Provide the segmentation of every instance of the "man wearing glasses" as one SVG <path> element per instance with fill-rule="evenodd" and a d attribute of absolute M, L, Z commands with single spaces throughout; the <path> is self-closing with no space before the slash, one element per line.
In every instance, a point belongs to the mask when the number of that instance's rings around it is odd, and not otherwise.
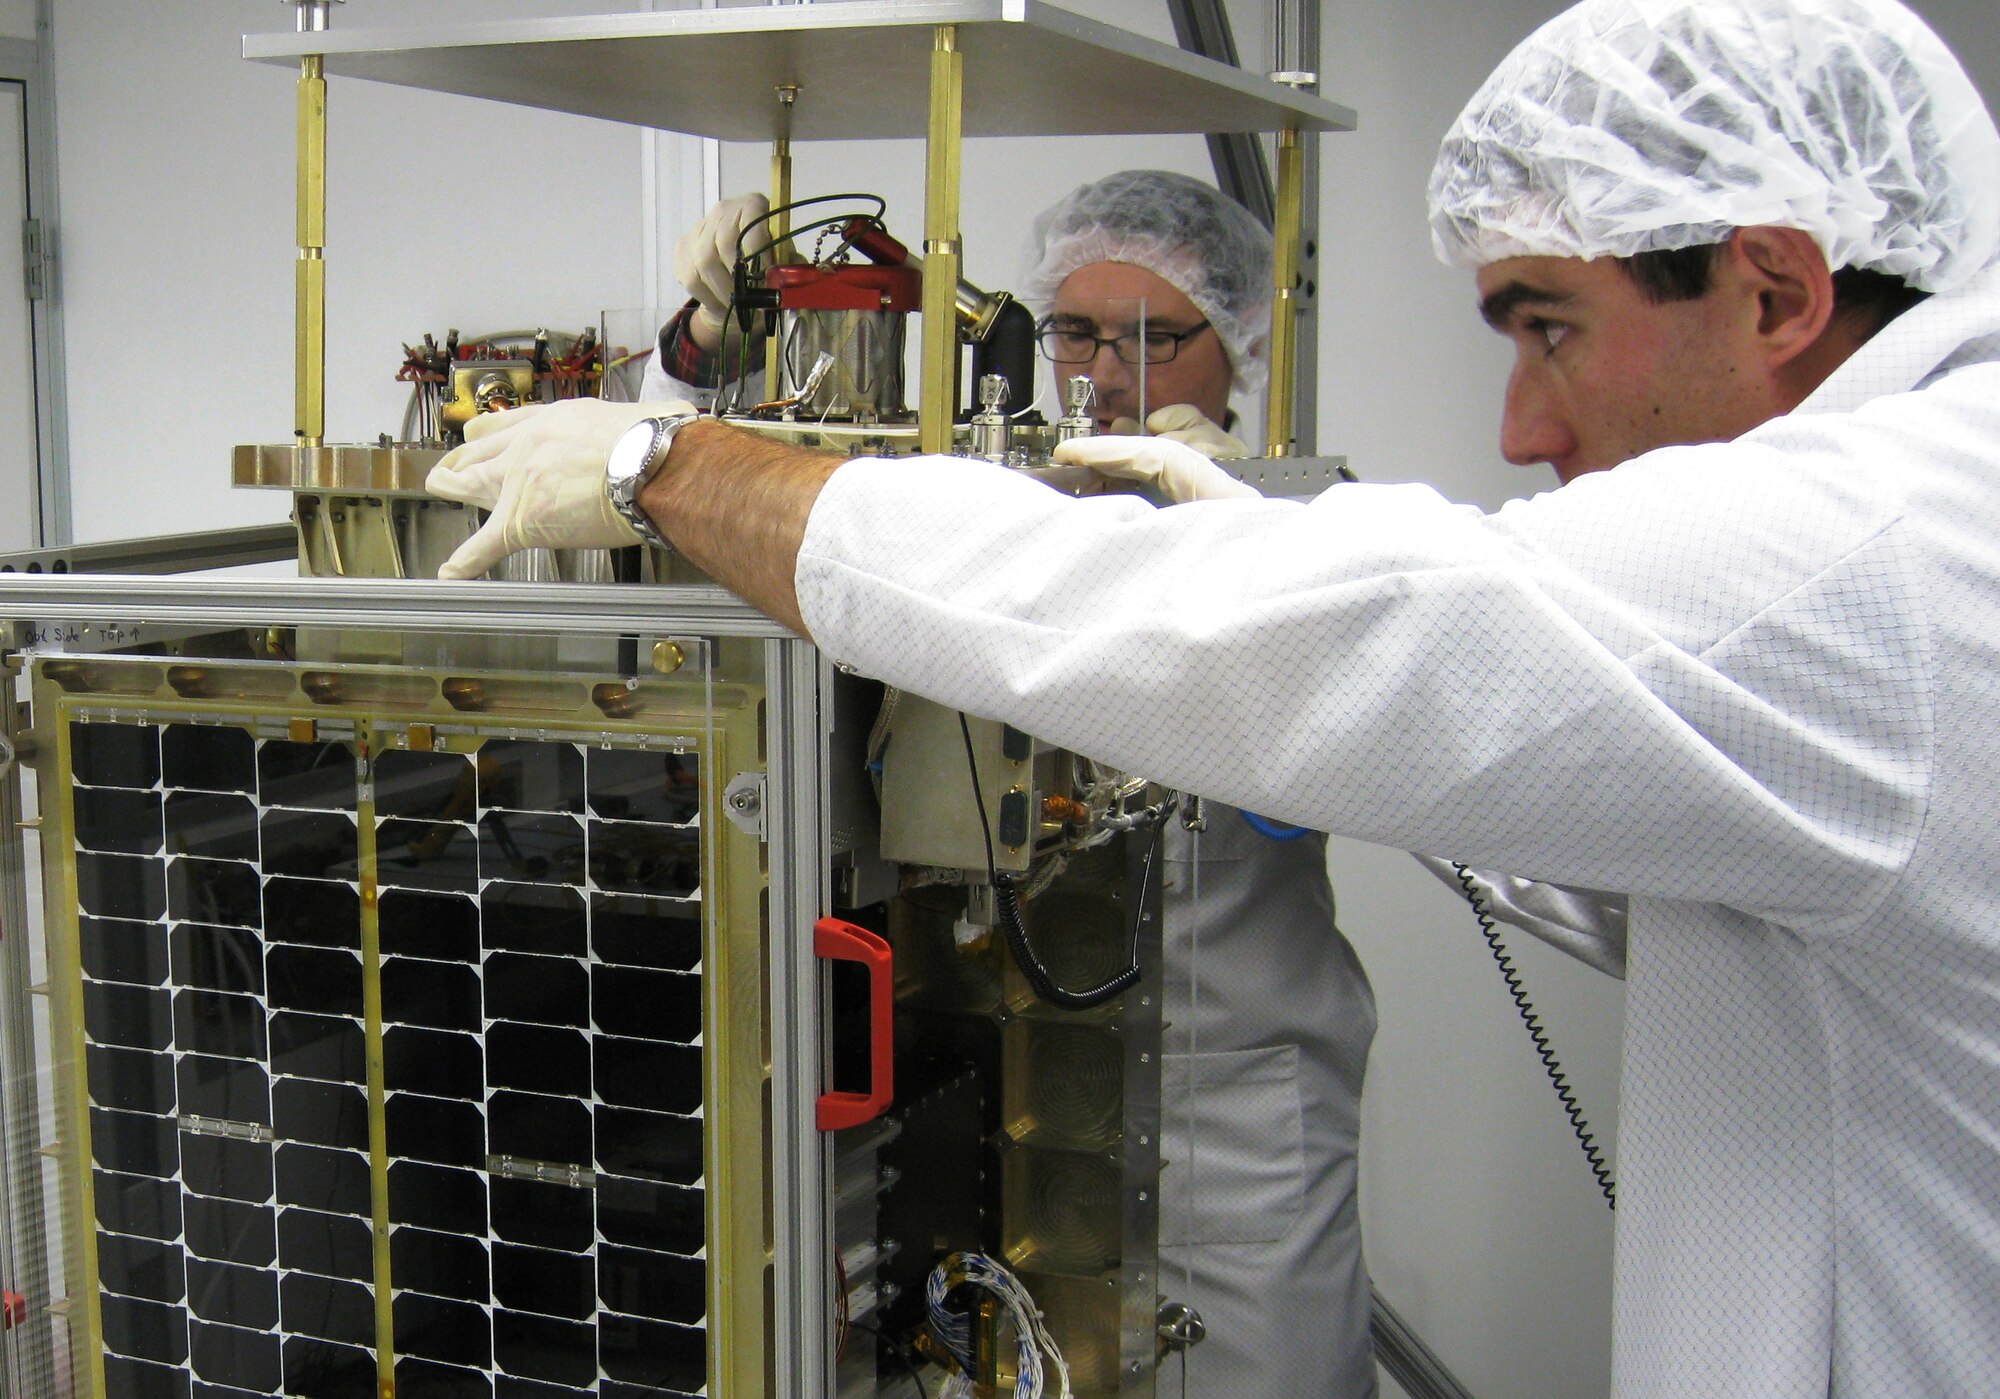
<path fill-rule="evenodd" d="M 1209 1336 L 1188 1355 L 1189 1391 L 1274 1399 L 1305 1395 L 1352 1399 L 1377 1393 L 1369 1335 L 1370 1287 L 1362 1252 L 1356 1195 L 1360 1095 L 1376 1020 L 1372 991 L 1357 956 L 1337 928 L 1323 835 L 1249 820 L 1238 810 L 1209 800 L 1200 834 L 1170 826 L 1166 848 L 1166 1038 L 1163 1068 L 1162 1291 L 1200 1310 Z M 1168 171 L 1125 171 L 1079 188 L 1035 219 L 1019 291 L 1037 313 L 1040 345 L 1059 383 L 1080 373 L 1093 381 L 1098 432 L 1174 438 L 1212 457 L 1249 457 L 1228 400 L 1260 390 L 1266 378 L 1272 240 L 1249 212 L 1208 185 Z M 1217 470 L 1205 493 L 1236 485 Z"/>
<path fill-rule="evenodd" d="M 1038 325 L 1040 345 L 1061 379 L 1085 373 L 1097 389 L 1094 413 L 1100 433 L 1131 435 L 1146 432 L 1183 441 L 1212 457 L 1247 457 L 1250 449 L 1228 431 L 1235 421 L 1228 405 L 1232 393 L 1255 394 L 1266 378 L 1271 239 L 1249 212 L 1206 185 L 1168 171 L 1125 171 L 1079 188 L 1035 219 L 1020 293 L 1029 306 L 1049 308 Z"/>
<path fill-rule="evenodd" d="M 1362 1252 L 1356 1196 L 1360 1094 L 1376 1021 L 1372 992 L 1356 954 L 1337 929 L 1323 834 L 1248 822 L 1238 810 L 1209 801 L 1201 833 L 1171 826 L 1166 840 L 1166 963 L 1161 1290 L 1201 1312 L 1208 1335 L 1187 1356 L 1190 1384 L 1251 1399 L 1369 1399 L 1377 1387 L 1369 1337 L 1370 1287 Z M 1208 185 L 1168 171 L 1125 171 L 1078 188 L 1034 220 L 1019 293 L 1039 316 L 1038 339 L 1058 390 L 1077 374 L 1092 380 L 1097 431 L 1175 439 L 1213 458 L 1248 457 L 1229 398 L 1261 390 L 1266 376 L 1272 237 L 1249 212 Z M 692 300 L 663 330 L 641 394 L 646 401 L 694 397 L 721 387 L 722 348 L 738 234 L 768 208 L 754 193 L 722 201 L 676 245 L 676 271 Z M 1219 471 L 1200 478 L 1200 494 L 1256 493 Z"/>

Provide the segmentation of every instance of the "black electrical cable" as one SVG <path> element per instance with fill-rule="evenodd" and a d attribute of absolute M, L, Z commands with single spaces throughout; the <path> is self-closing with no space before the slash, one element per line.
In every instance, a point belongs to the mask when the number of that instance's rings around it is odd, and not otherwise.
<path fill-rule="evenodd" d="M 754 229 L 765 227 L 781 216 L 801 209 L 834 202 L 850 201 L 874 204 L 874 213 L 856 215 L 852 213 L 831 216 L 804 225 L 784 235 L 792 240 L 820 228 L 847 224 L 857 217 L 865 219 L 870 227 L 886 233 L 886 202 L 881 196 L 863 192 L 849 192 L 804 198 L 771 208 L 763 215 L 747 223 L 737 237 L 736 249 L 739 263 L 746 259 L 742 241 Z M 774 234 L 749 258 L 754 258 L 772 250 L 782 240 Z M 834 256 L 852 245 L 852 239 L 844 237 Z"/>
<path fill-rule="evenodd" d="M 919 1399 L 928 1399 L 928 1392 L 908 1351 L 896 1340 L 888 1336 L 879 1328 L 857 1321 L 851 1321 L 848 1329 L 872 1336 L 896 1358 L 903 1372 L 917 1392 Z"/>
<path fill-rule="evenodd" d="M 1596 1143 L 1539 1018 L 1527 996 L 1524 985 L 1501 938 L 1498 927 L 1467 866 L 1453 861 L 1451 866 L 1506 983 L 1511 996 L 1531 1036 L 1537 1052 L 1608 1206 L 1616 1212 L 1616 1184 Z"/>
<path fill-rule="evenodd" d="M 1161 806 L 1154 828 L 1153 842 L 1143 862 L 1141 885 L 1132 918 L 1126 966 L 1098 986 L 1082 990 L 1072 990 L 1059 986 L 1028 940 L 1012 875 L 998 872 L 968 721 L 962 711 L 959 716 L 977 813 L 982 829 L 989 880 L 995 892 L 995 904 L 1000 926 L 1018 966 L 1039 999 L 1064 1010 L 1086 1010 L 1104 1004 L 1137 982 L 1140 972 L 1137 955 L 1140 921 L 1144 917 L 1152 872 L 1164 834 L 1165 824 L 1178 802 L 1171 800 Z"/>

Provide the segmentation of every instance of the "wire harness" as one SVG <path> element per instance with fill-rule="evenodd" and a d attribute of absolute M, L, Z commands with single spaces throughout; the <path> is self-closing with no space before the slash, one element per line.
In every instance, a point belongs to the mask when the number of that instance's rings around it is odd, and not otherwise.
<path fill-rule="evenodd" d="M 956 1368 L 941 1391 L 942 1399 L 972 1399 L 980 1391 L 974 1376 L 973 1304 L 953 1306 L 953 1294 L 981 1293 L 995 1300 L 1016 1332 L 1016 1379 L 1011 1393 L 1018 1399 L 1070 1399 L 1072 1392 L 1068 1366 L 1027 1289 L 1011 1271 L 985 1254 L 958 1251 L 947 1256 L 931 1271 L 926 1283 L 927 1328 Z"/>
<path fill-rule="evenodd" d="M 961 711 L 959 721 L 984 842 L 989 881 L 994 889 L 997 919 L 1015 961 L 1037 995 L 1042 1001 L 1066 1010 L 1087 1010 L 1106 1003 L 1137 982 L 1141 973 L 1138 957 L 1140 922 L 1144 918 L 1155 865 L 1159 859 L 1166 823 L 1178 808 L 1179 796 L 1171 794 L 1160 802 L 1136 812 L 1105 817 L 1105 825 L 1112 830 L 1152 830 L 1143 865 L 1141 885 L 1132 915 L 1125 966 L 1097 986 L 1076 991 L 1059 985 L 1030 942 L 1020 908 L 1020 892 L 1011 876 L 997 871 L 990 825 L 979 781 L 977 760 L 966 716 Z"/>

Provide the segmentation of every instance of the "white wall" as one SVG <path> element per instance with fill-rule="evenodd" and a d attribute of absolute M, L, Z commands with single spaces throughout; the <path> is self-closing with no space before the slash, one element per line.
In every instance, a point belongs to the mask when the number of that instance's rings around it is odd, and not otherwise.
<path fill-rule="evenodd" d="M 37 36 L 36 0 L 0 0 L 0 38 L 34 40 Z"/>
<path fill-rule="evenodd" d="M 275 0 L 176 5 L 171 26 L 142 0 L 56 0 L 64 265 L 78 537 L 86 539 L 282 516 L 283 500 L 225 488 L 232 443 L 287 438 L 291 423 L 291 76 L 237 59 L 239 32 L 279 27 Z M 1371 1263 L 1381 1288 L 1481 1399 L 1587 1399 L 1608 1382 L 1610 1220 L 1463 904 L 1402 854 L 1342 841 L 1332 857 L 1343 921 L 1373 976 L 1382 1017 L 1365 1108 L 1363 1211 Z M 637 305 L 643 289 L 638 135 L 598 123 L 337 82 L 331 100 L 329 436 L 355 438 L 395 429 L 404 397 L 391 376 L 401 342 L 427 331 L 492 329 L 509 318 L 581 324 L 603 307 Z M 1465 98 L 1511 45 L 1559 7 L 1553 0 L 1333 0 L 1325 5 L 1324 93 L 1361 110 L 1361 131 L 1328 140 L 1323 192 L 1321 447 L 1348 455 L 1365 480 L 1428 480 L 1449 496 L 1489 506 L 1554 484 L 1547 471 L 1506 467 L 1494 447 L 1505 347 L 1477 324 L 1469 277 L 1432 261 L 1423 220 L 1423 188 L 1437 141 Z M 1204 144 L 1191 138 L 969 142 L 962 195 L 967 275 L 977 283 L 1009 286 L 1031 214 L 1080 181 L 1139 164 L 1208 174 Z M 1517 956 L 1593 1125 L 1614 1138 L 1621 988 L 1561 958 L 1517 941 Z M 870 189 L 890 198 L 892 228 L 921 237 L 922 149 L 915 143 L 799 146 L 799 193 Z M 341 27 L 441 17 L 636 8 L 610 0 L 354 0 L 334 14 Z M 2000 35 L 1987 0 L 1918 0 L 1995 100 L 2000 94 Z M 1162 0 L 1070 0 L 1068 8 L 1170 40 Z M 763 184 L 764 151 L 725 148 L 724 191 Z M 1264 67 L 1262 3 L 1238 3 L 1236 24 L 1247 65 Z"/>
<path fill-rule="evenodd" d="M 242 61 L 241 34 L 287 28 L 288 12 L 273 0 L 223 0 L 173 7 L 172 23 L 148 0 L 57 0 L 55 13 L 62 277 L 67 341 L 75 536 L 82 541 L 284 518 L 284 497 L 228 488 L 229 449 L 238 442 L 289 442 L 293 431 L 294 70 Z M 327 438 L 359 441 L 398 430 L 407 390 L 394 382 L 402 343 L 456 326 L 469 333 L 543 324 L 579 329 L 606 307 L 635 305 L 640 293 L 638 132 L 609 123 L 480 105 L 386 86 L 334 82 L 329 95 Z M 569 0 L 354 0 L 334 11 L 341 27 L 621 7 Z"/>

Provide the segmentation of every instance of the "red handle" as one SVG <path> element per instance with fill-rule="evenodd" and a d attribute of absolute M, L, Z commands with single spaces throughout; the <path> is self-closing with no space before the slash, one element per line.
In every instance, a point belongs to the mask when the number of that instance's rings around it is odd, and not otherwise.
<path fill-rule="evenodd" d="M 862 1125 L 880 1116 L 891 1104 L 893 1093 L 893 956 L 891 946 L 877 934 L 845 921 L 827 916 L 814 924 L 814 955 L 820 959 L 860 962 L 868 968 L 870 983 L 870 1091 L 865 1094 L 829 1091 L 818 1097 L 815 1125 L 824 1132 Z"/>
<path fill-rule="evenodd" d="M 843 235 L 850 244 L 860 250 L 878 265 L 897 266 L 907 265 L 909 255 L 906 246 L 865 217 L 856 217 L 843 228 Z"/>

